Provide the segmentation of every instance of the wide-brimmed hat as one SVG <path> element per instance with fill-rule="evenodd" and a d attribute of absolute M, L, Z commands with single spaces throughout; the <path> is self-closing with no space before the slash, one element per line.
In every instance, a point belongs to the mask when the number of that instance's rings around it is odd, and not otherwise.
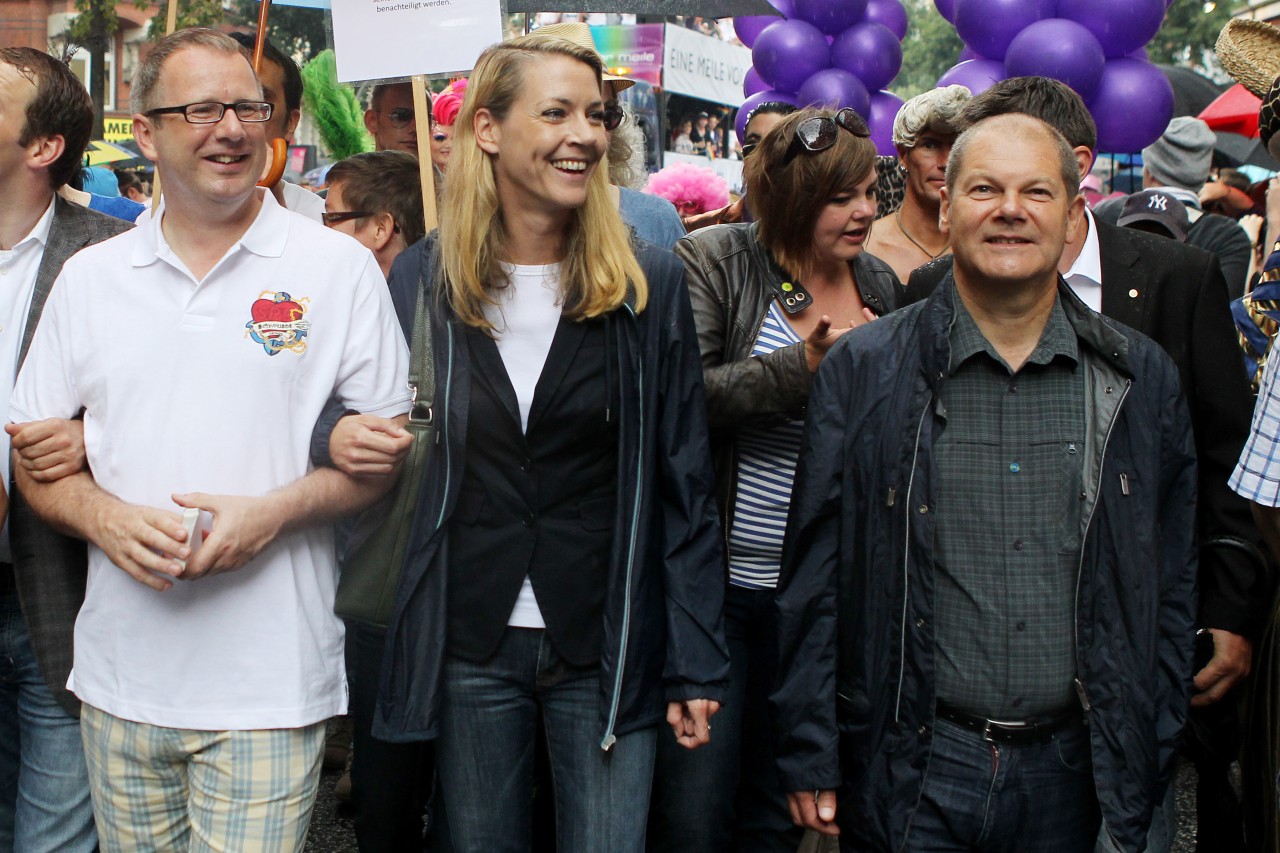
<path fill-rule="evenodd" d="M 1280 28 L 1264 22 L 1250 19 L 1234 18 L 1227 23 L 1220 33 L 1215 47 L 1215 51 L 1225 70 L 1237 81 L 1257 97 L 1265 99 L 1280 73 Z"/>
<path fill-rule="evenodd" d="M 1220 33 L 1215 50 L 1224 67 L 1233 78 L 1262 101 L 1259 113 L 1259 136 L 1273 158 L 1280 159 L 1280 28 L 1261 21 L 1237 18 L 1230 20 Z"/>
<path fill-rule="evenodd" d="M 561 38 L 583 47 L 599 53 L 593 39 L 589 25 L 582 22 L 569 22 L 541 26 L 529 34 Z M 635 85 L 635 81 L 629 78 L 611 74 L 601 56 L 602 65 L 606 66 L 602 76 L 602 82 L 612 84 L 613 93 L 616 93 Z"/>

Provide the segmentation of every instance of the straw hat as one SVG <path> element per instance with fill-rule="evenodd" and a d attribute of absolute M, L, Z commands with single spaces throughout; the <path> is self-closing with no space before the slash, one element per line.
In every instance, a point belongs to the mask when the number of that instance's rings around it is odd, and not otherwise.
<path fill-rule="evenodd" d="M 1275 81 L 1280 75 L 1280 29 L 1265 22 L 1250 19 L 1234 18 L 1228 22 L 1222 30 L 1216 44 L 1215 51 L 1223 66 L 1231 76 L 1257 97 L 1266 99 Z"/>
<path fill-rule="evenodd" d="M 588 24 L 581 22 L 571 22 L 546 25 L 533 30 L 530 35 L 557 37 L 571 42 L 578 46 L 592 50 L 599 55 Z M 635 85 L 635 80 L 609 73 L 607 64 L 602 75 L 602 83 L 612 83 L 612 90 L 615 95 L 619 92 Z M 604 64 L 603 57 L 601 57 L 602 66 Z"/>

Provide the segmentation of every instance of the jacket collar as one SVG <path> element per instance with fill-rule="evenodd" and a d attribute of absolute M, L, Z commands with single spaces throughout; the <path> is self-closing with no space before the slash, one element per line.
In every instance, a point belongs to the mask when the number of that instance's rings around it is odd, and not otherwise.
<path fill-rule="evenodd" d="M 947 376 L 950 362 L 950 330 L 956 314 L 957 295 L 952 271 L 948 271 L 939 286 L 924 304 L 921 311 L 919 342 L 922 370 L 935 393 Z M 1134 373 L 1129 366 L 1129 340 L 1102 317 L 1086 306 L 1059 275 L 1058 280 L 1058 296 L 1066 317 L 1077 337 L 1082 349 L 1081 357 L 1096 356 L 1108 362 L 1125 376 L 1132 377 Z"/>

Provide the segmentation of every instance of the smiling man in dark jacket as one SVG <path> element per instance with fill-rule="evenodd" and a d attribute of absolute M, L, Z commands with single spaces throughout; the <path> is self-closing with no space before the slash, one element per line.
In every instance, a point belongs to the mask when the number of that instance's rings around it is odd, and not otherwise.
<path fill-rule="evenodd" d="M 1056 131 L 1028 116 L 1000 116 L 978 124 L 959 139 L 951 154 L 941 217 L 955 251 L 955 270 L 929 299 L 852 333 L 828 355 L 813 387 L 779 588 L 781 679 L 773 698 L 780 770 L 796 821 L 827 834 L 841 834 L 844 850 L 1092 850 L 1099 831 L 1115 849 L 1141 850 L 1154 807 L 1164 792 L 1190 692 L 1195 591 L 1195 466 L 1190 421 L 1172 362 L 1153 342 L 1088 310 L 1055 271 L 1065 240 L 1080 227 L 1083 205 L 1076 192 L 1074 154 Z"/>

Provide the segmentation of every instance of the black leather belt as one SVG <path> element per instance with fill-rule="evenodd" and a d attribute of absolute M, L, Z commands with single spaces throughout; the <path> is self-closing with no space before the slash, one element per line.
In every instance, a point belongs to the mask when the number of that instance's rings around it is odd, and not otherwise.
<path fill-rule="evenodd" d="M 0 562 L 0 594 L 4 594 L 16 592 L 16 579 L 13 564 L 5 562 Z"/>
<path fill-rule="evenodd" d="M 979 734 L 988 742 L 1009 745 L 1025 745 L 1040 742 L 1063 730 L 1083 723 L 1083 717 L 1079 709 L 1017 721 L 994 720 L 970 714 L 951 707 L 939 701 L 936 706 L 937 716 Z"/>

